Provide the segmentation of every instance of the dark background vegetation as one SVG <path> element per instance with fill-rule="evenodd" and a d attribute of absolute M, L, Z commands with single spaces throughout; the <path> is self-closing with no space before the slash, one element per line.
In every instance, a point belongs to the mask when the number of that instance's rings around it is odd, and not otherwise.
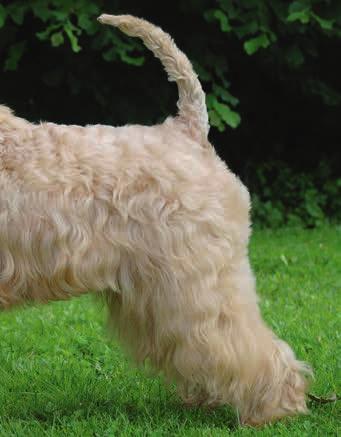
<path fill-rule="evenodd" d="M 100 13 L 130 13 L 149 19 L 170 33 L 192 61 L 206 92 L 211 124 L 210 139 L 220 155 L 248 186 L 253 195 L 254 220 L 262 226 L 302 225 L 312 227 L 331 221 L 341 221 L 341 61 L 341 0 L 174 0 L 170 2 L 129 0 L 43 0 L 25 1 L 0 1 L 0 54 L 1 60 L 0 85 L 0 101 L 15 110 L 17 114 L 33 121 L 42 120 L 76 124 L 97 123 L 123 124 L 128 123 L 153 123 L 161 121 L 170 113 L 175 113 L 177 96 L 175 85 L 168 83 L 159 63 L 138 41 L 126 37 L 113 28 L 101 27 L 95 20 Z"/>

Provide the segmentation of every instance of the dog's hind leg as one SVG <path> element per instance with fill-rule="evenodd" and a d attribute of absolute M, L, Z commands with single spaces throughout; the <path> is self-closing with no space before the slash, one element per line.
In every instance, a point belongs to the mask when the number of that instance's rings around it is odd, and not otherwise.
<path fill-rule="evenodd" d="M 168 333 L 168 338 L 173 340 L 173 346 L 161 366 L 177 381 L 181 396 L 187 402 L 195 404 L 230 404 L 239 411 L 243 423 L 257 425 L 276 420 L 284 416 L 307 412 L 304 395 L 308 385 L 304 373 L 309 373 L 309 369 L 304 363 L 297 361 L 290 347 L 284 342 L 278 339 L 264 323 L 261 318 L 254 289 L 254 281 L 246 259 L 233 271 L 221 271 L 217 279 L 211 278 L 211 286 L 208 290 L 210 278 L 202 278 L 196 282 L 192 280 L 187 289 L 183 290 L 181 305 L 174 311 L 169 311 L 169 316 L 163 319 L 163 327 Z"/>
<path fill-rule="evenodd" d="M 141 362 L 148 358 L 153 366 L 171 380 L 175 381 L 180 395 L 187 404 L 229 404 L 238 410 L 243 423 L 256 425 L 272 421 L 284 416 L 306 412 L 305 393 L 307 384 L 304 374 L 309 369 L 297 360 L 288 345 L 280 340 L 266 327 L 261 318 L 254 289 L 253 277 L 246 259 L 237 270 L 232 271 L 222 270 L 217 277 L 210 275 L 178 281 L 171 271 L 160 273 L 159 288 L 149 288 L 141 282 L 134 292 L 135 298 L 120 296 L 112 301 L 111 311 L 112 321 L 120 333 L 120 337 L 128 346 L 137 360 Z"/>

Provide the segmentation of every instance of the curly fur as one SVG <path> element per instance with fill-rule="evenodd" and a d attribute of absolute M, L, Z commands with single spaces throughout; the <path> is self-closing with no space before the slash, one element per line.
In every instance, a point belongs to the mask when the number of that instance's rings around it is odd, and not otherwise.
<path fill-rule="evenodd" d="M 277 338 L 262 321 L 257 302 L 254 278 L 248 261 L 249 217 L 250 201 L 248 191 L 217 156 L 207 139 L 208 121 L 204 93 L 188 59 L 162 30 L 136 17 L 102 15 L 98 20 L 118 27 L 129 35 L 140 37 L 163 63 L 170 79 L 177 82 L 179 89 L 179 115 L 153 127 L 134 125 L 115 128 L 101 125 L 81 127 L 47 123 L 33 124 L 16 116 L 6 107 L 0 106 L 0 305 L 3 309 L 29 301 L 40 302 L 68 298 L 92 291 L 105 293 L 110 315 L 110 324 L 138 362 L 149 359 L 155 369 L 163 372 L 167 379 L 174 380 L 184 401 L 193 404 L 230 404 L 238 409 L 243 423 L 257 425 L 288 415 L 306 412 L 305 396 L 309 367 L 296 359 L 288 345 Z"/>

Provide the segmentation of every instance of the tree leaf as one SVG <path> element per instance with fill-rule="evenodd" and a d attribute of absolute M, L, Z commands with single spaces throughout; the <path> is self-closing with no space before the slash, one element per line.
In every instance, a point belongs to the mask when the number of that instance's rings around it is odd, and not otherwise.
<path fill-rule="evenodd" d="M 250 39 L 244 43 L 244 48 L 247 54 L 250 55 L 254 54 L 256 52 L 261 48 L 266 48 L 270 45 L 270 41 L 267 35 L 263 33 L 263 34 L 260 35 L 251 39 Z"/>
<path fill-rule="evenodd" d="M 86 32 L 87 34 L 92 35 L 96 33 L 97 27 L 97 22 L 91 18 L 88 14 L 84 13 L 80 13 L 78 16 L 78 26 Z"/>
<path fill-rule="evenodd" d="M 67 22 L 64 26 L 65 33 L 66 33 L 70 41 L 72 50 L 76 53 L 78 53 L 81 49 L 80 45 L 78 43 L 78 39 L 76 35 L 74 33 L 73 24 L 72 26 L 70 22 Z"/>
<path fill-rule="evenodd" d="M 215 18 L 219 21 L 220 25 L 220 28 L 222 32 L 230 32 L 232 28 L 231 28 L 228 17 L 226 16 L 224 12 L 218 9 L 216 9 L 213 13 L 214 18 Z"/>
<path fill-rule="evenodd" d="M 312 18 L 313 17 L 323 30 L 332 30 L 335 21 L 334 19 L 330 20 L 324 19 L 314 13 L 311 13 Z"/>
<path fill-rule="evenodd" d="M 310 11 L 308 8 L 303 10 L 290 13 L 287 17 L 287 21 L 290 22 L 299 21 L 303 24 L 306 24 L 310 22 L 311 14 L 310 15 Z"/>
<path fill-rule="evenodd" d="M 221 86 L 214 83 L 213 86 L 213 91 L 216 96 L 221 99 L 227 103 L 231 104 L 232 106 L 236 106 L 239 104 L 239 100 L 235 97 L 225 88 L 224 88 Z"/>
<path fill-rule="evenodd" d="M 246 23 L 239 26 L 235 26 L 234 28 L 234 32 L 236 33 L 239 38 L 243 38 L 249 35 L 255 34 L 259 29 L 259 24 L 257 20 L 250 20 L 252 21 L 247 21 Z"/>
<path fill-rule="evenodd" d="M 26 5 L 11 4 L 13 5 L 9 5 L 7 9 L 9 15 L 16 24 L 21 25 L 23 24 L 25 14 L 27 9 Z"/>
<path fill-rule="evenodd" d="M 4 69 L 6 71 L 12 71 L 16 70 L 19 62 L 22 57 L 23 54 L 26 46 L 26 41 L 22 41 L 12 45 L 9 49 L 7 58 L 5 62 Z"/>
<path fill-rule="evenodd" d="M 52 46 L 55 47 L 57 47 L 63 44 L 64 42 L 64 36 L 62 32 L 55 32 L 57 33 L 53 33 L 50 38 Z"/>
<path fill-rule="evenodd" d="M 210 123 L 210 125 L 215 127 L 221 132 L 223 132 L 225 129 L 225 125 L 222 121 L 220 116 L 218 114 L 214 109 L 212 109 L 208 111 L 208 112 Z"/>
<path fill-rule="evenodd" d="M 145 58 L 144 56 L 137 57 L 133 57 L 129 55 L 128 55 L 126 51 L 120 51 L 119 54 L 122 61 L 128 64 L 136 66 L 141 66 L 144 64 Z"/>
<path fill-rule="evenodd" d="M 225 123 L 229 125 L 230 127 L 234 128 L 238 127 L 241 121 L 240 115 L 236 112 L 232 110 L 229 106 L 223 103 L 217 101 L 215 102 L 214 103 L 214 108 L 219 115 Z"/>
<path fill-rule="evenodd" d="M 37 38 L 43 41 L 48 40 L 52 31 L 58 30 L 61 28 L 61 24 L 57 23 L 59 24 L 55 24 L 48 26 L 45 30 L 36 33 Z"/>
<path fill-rule="evenodd" d="M 234 0 L 218 0 L 219 4 L 219 5 L 221 8 L 223 10 L 228 14 L 229 18 L 233 19 L 237 18 L 241 11 L 236 5 Z"/>

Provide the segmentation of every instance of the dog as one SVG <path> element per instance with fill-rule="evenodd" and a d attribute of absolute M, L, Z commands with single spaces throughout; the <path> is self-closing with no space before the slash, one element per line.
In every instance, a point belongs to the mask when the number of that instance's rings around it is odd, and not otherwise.
<path fill-rule="evenodd" d="M 262 320 L 255 288 L 255 281 L 248 258 L 250 196 L 246 188 L 218 156 L 208 140 L 209 125 L 204 92 L 188 58 L 179 50 L 169 35 L 147 21 L 128 15 L 115 16 L 104 14 L 97 19 L 102 23 L 115 26 L 128 35 L 140 38 L 162 63 L 171 81 L 175 81 L 179 89 L 178 114 L 155 126 L 130 125 L 119 127 L 101 125 L 69 126 L 45 122 L 35 125 L 15 115 L 6 106 L 0 106 L 0 305 L 2 310 L 25 303 L 67 299 L 91 292 L 105 297 L 109 313 L 109 324 L 138 364 L 148 360 L 156 371 L 163 373 L 167 381 L 175 381 L 179 394 L 185 403 L 193 405 L 230 405 L 237 409 L 242 424 L 259 425 L 290 415 L 307 412 L 305 397 L 311 367 L 297 360 L 289 345 L 276 337 Z"/>

